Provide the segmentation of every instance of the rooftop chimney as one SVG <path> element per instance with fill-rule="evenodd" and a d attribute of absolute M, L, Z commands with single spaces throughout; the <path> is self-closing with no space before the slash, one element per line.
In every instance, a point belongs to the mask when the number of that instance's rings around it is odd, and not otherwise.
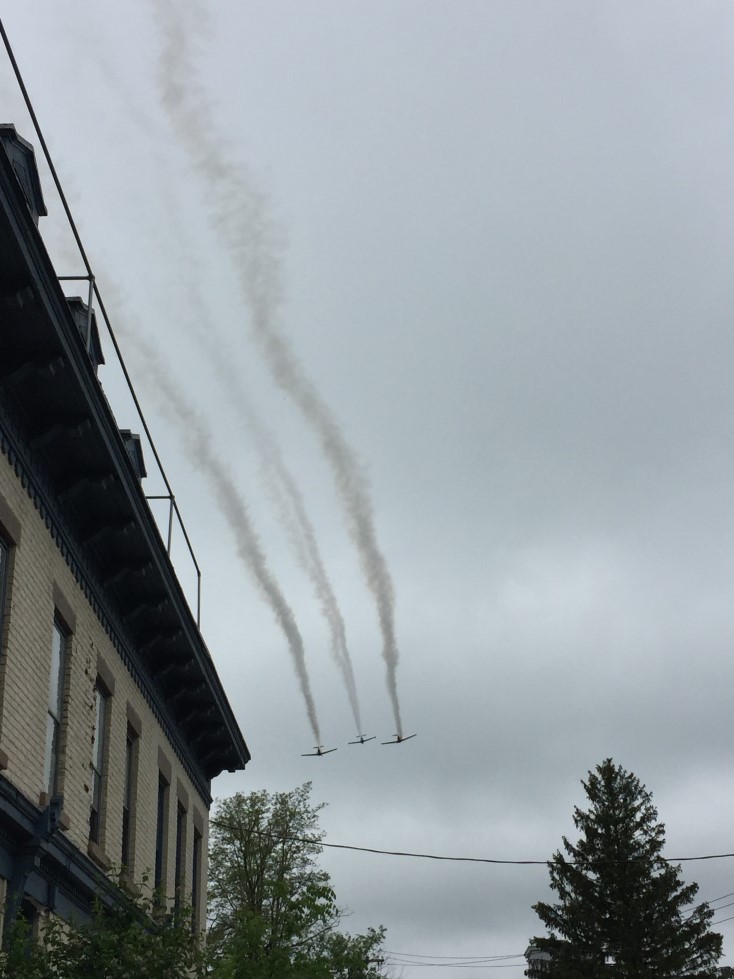
<path fill-rule="evenodd" d="M 37 228 L 39 221 L 39 216 L 45 216 L 47 212 L 43 198 L 33 146 L 18 135 L 12 123 L 0 124 L 0 142 L 20 184 L 34 222 Z"/>
<path fill-rule="evenodd" d="M 120 434 L 123 440 L 132 467 L 139 481 L 148 475 L 147 474 L 144 462 L 140 436 L 131 432 L 131 430 L 120 430 Z"/>

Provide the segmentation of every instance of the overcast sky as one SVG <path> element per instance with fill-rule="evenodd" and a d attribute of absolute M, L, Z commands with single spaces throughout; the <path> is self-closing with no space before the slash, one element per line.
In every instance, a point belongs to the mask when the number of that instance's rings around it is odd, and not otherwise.
<path fill-rule="evenodd" d="M 131 0 L 125 3 L 6 3 L 4 19 L 203 569 L 202 628 L 253 756 L 246 772 L 218 779 L 214 792 L 289 789 L 310 778 L 330 843 L 461 856 L 545 860 L 561 842 L 587 770 L 609 756 L 635 772 L 654 793 L 673 857 L 732 851 L 734 634 L 734 290 L 734 131 L 732 124 L 734 13 L 729 2 L 421 0 L 223 0 L 204 9 Z M 530 904 L 547 896 L 547 869 L 442 863 L 331 850 L 323 854 L 352 931 L 383 923 L 390 952 L 426 957 L 518 955 L 541 928 Z M 282 302 L 272 289 L 265 314 L 330 412 L 369 483 L 376 539 L 394 585 L 398 693 L 405 731 L 418 737 L 399 747 L 379 746 L 394 730 L 378 617 L 319 436 L 273 376 L 253 333 L 253 305 L 241 288 L 247 250 L 266 248 L 268 272 L 280 274 Z M 300 488 L 345 622 L 365 733 L 379 740 L 347 748 L 356 726 L 319 603 L 274 508 L 242 405 L 244 391 Z M 192 430 L 210 433 L 209 455 L 229 472 L 299 628 L 323 742 L 340 750 L 326 758 L 302 758 L 314 740 L 285 636 L 242 562 L 206 457 L 193 447 Z M 47 178 L 49 212 L 42 229 L 60 275 L 82 272 Z M 244 203 L 272 222 L 279 249 L 246 234 L 235 254 L 222 243 Z M 706 900 L 734 891 L 732 860 L 685 864 Z M 35 142 L 5 60 L 0 75 L 3 117 Z M 177 84 L 189 119 L 161 99 L 174 80 L 170 44 L 194 46 Z M 101 376 L 122 427 L 139 427 L 111 366 Z M 458 979 L 466 970 L 449 965 L 403 968 L 405 979 Z M 178 538 L 175 558 L 191 596 L 192 577 Z M 731 965 L 734 920 L 721 924 Z M 161 491 L 149 451 L 148 493 Z M 192 418 L 165 396 L 162 374 Z M 522 958 L 506 974 L 521 976 Z"/>

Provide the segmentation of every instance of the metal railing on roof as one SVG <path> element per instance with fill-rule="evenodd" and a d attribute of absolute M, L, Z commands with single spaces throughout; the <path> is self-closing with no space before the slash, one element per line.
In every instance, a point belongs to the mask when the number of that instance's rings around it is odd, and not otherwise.
<path fill-rule="evenodd" d="M 88 350 L 91 340 L 93 307 L 95 298 L 104 322 L 136 411 L 166 490 L 165 494 L 145 496 L 147 500 L 168 500 L 168 514 L 167 552 L 170 559 L 173 537 L 174 515 L 180 529 L 196 573 L 197 582 L 196 619 L 197 627 L 201 626 L 201 572 L 176 499 L 135 390 L 112 326 L 92 269 L 54 164 L 3 24 L 0 18 L 0 33 L 24 101 L 72 233 L 86 272 L 77 276 L 68 275 L 58 276 L 59 281 L 88 281 L 87 321 L 86 340 Z"/>

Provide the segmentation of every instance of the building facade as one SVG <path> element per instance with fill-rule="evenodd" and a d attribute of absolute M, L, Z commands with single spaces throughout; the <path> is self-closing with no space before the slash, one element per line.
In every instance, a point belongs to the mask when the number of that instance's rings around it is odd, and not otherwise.
<path fill-rule="evenodd" d="M 146 875 L 174 901 L 193 907 L 198 928 L 204 923 L 210 780 L 223 770 L 242 770 L 250 756 L 198 628 L 187 603 L 140 485 L 145 472 L 138 438 L 118 428 L 97 376 L 102 354 L 94 316 L 81 301 L 65 297 L 37 229 L 45 210 L 31 147 L 8 125 L 0 127 L 0 900 L 11 917 L 21 906 L 28 915 L 45 909 L 72 919 L 89 915 L 95 896 L 108 903 L 117 900 L 116 872 L 137 883 Z"/>

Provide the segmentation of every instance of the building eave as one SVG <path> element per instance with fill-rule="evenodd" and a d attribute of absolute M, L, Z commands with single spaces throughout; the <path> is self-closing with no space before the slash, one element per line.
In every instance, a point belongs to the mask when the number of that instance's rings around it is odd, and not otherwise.
<path fill-rule="evenodd" d="M 243 769 L 251 757 L 207 648 L 187 602 L 131 463 L 114 417 L 98 381 L 45 248 L 5 154 L 0 151 L 0 312 L 4 353 L 0 361 L 0 400 L 12 422 L 13 436 L 26 461 L 41 477 L 52 507 L 56 501 L 81 562 L 116 615 L 119 625 L 190 751 L 208 780 L 223 770 Z"/>

